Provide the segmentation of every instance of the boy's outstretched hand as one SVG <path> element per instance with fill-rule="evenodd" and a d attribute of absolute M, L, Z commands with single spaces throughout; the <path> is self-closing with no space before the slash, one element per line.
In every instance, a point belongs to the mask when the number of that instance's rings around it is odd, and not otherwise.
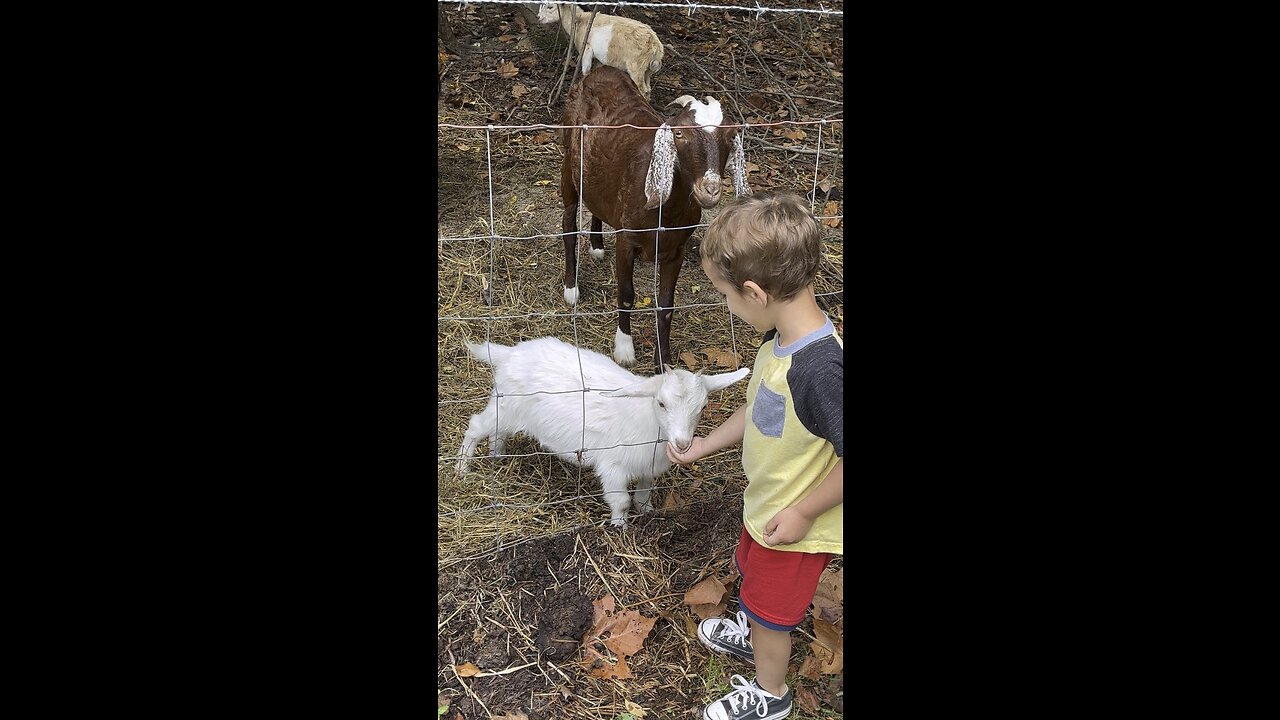
<path fill-rule="evenodd" d="M 689 449 L 683 453 L 677 453 L 672 444 L 668 441 L 665 445 L 667 457 L 673 463 L 686 466 L 696 461 L 709 454 L 705 449 L 705 438 L 696 435 L 691 442 Z"/>
<path fill-rule="evenodd" d="M 768 546 L 792 544 L 800 541 L 806 536 L 816 520 L 808 517 L 794 507 L 788 507 L 778 512 L 769 520 L 764 529 L 764 538 Z"/>

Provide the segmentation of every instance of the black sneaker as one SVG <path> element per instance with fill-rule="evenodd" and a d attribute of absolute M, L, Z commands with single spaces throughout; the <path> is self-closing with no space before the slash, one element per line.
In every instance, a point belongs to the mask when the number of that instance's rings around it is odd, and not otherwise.
<path fill-rule="evenodd" d="M 750 627 L 744 612 L 738 611 L 736 620 L 728 618 L 714 618 L 701 621 L 698 626 L 698 637 L 704 646 L 715 651 L 734 655 L 754 664 L 754 656 L 752 644 L 749 638 Z"/>
<path fill-rule="evenodd" d="M 724 697 L 710 704 L 704 709 L 703 720 L 781 720 L 789 716 L 792 708 L 794 691 L 791 687 L 781 699 L 760 688 L 755 679 L 748 683 L 742 676 L 734 674 L 730 681 L 730 686 L 736 688 Z"/>

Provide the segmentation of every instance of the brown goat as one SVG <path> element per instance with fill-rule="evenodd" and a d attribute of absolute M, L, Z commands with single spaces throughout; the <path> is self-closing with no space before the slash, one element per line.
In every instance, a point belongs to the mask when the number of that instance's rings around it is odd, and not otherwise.
<path fill-rule="evenodd" d="M 635 260 L 654 261 L 656 251 L 660 280 L 657 302 L 656 373 L 673 364 L 669 336 L 675 287 L 688 240 L 704 209 L 714 207 L 721 199 L 721 177 L 728 162 L 732 168 L 736 193 L 747 194 L 741 140 L 737 127 L 721 127 L 722 114 L 718 101 L 708 95 L 706 104 L 686 95 L 670 103 L 680 108 L 676 115 L 666 119 L 652 108 L 626 73 L 610 66 L 599 66 L 570 89 L 563 114 L 565 157 L 562 167 L 563 227 L 565 251 L 565 301 L 577 304 L 578 196 L 592 214 L 590 241 L 594 259 L 603 258 L 602 221 L 614 228 L 619 311 L 613 358 L 624 367 L 636 362 L 629 317 L 634 306 L 633 267 Z M 640 127 L 580 129 L 582 125 L 635 125 Z"/>

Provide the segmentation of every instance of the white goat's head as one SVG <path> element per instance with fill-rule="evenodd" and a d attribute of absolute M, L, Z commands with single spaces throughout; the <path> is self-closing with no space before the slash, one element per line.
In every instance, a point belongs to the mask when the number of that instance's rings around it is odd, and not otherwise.
<path fill-rule="evenodd" d="M 727 163 L 732 170 L 736 195 L 751 194 L 745 179 L 745 166 L 739 129 L 735 127 L 722 127 L 723 113 L 719 102 L 709 95 L 703 102 L 685 94 L 667 105 L 683 108 L 655 132 L 653 153 L 645 184 L 646 209 L 655 209 L 670 198 L 676 165 L 692 176 L 693 196 L 701 207 L 710 208 L 719 203 L 721 178 Z M 679 126 L 701 126 L 696 128 Z"/>
<path fill-rule="evenodd" d="M 538 21 L 543 24 L 547 24 L 559 22 L 560 18 L 558 5 L 550 3 L 540 3 L 538 9 Z"/>
<path fill-rule="evenodd" d="M 649 397 L 653 399 L 655 411 L 663 437 L 680 451 L 687 450 L 691 444 L 702 412 L 705 407 L 709 392 L 724 388 L 746 377 L 750 372 L 749 368 L 713 375 L 695 374 L 683 369 L 667 367 L 667 372 L 646 379 L 633 385 L 615 391 L 600 393 L 606 397 Z"/>

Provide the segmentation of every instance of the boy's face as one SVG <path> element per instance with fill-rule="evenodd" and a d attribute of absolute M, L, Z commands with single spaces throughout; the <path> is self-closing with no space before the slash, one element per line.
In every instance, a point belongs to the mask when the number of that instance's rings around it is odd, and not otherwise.
<path fill-rule="evenodd" d="M 769 316 L 764 298 L 756 296 L 761 294 L 759 290 L 745 291 L 735 288 L 726 280 L 719 273 L 707 260 L 703 258 L 702 268 L 716 290 L 725 296 L 728 307 L 733 314 L 746 321 L 756 330 L 762 333 L 774 328 L 774 322 Z"/>

